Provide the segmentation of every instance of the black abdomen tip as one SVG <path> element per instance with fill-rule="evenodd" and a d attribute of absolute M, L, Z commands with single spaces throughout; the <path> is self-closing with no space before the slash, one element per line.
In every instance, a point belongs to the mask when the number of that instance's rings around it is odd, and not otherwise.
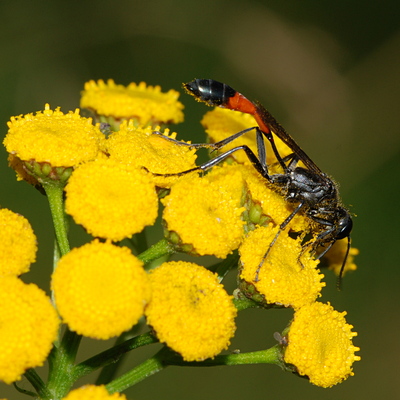
<path fill-rule="evenodd" d="M 196 79 L 192 81 L 183 85 L 186 90 L 200 101 L 204 102 L 211 106 L 224 106 L 230 100 L 228 99 L 232 97 L 237 93 L 234 89 L 227 85 L 223 83 L 210 79 Z"/>

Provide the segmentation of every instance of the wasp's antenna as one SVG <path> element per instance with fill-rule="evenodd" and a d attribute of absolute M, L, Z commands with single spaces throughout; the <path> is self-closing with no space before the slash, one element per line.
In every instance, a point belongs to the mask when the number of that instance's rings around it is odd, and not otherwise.
<path fill-rule="evenodd" d="M 341 291 L 342 281 L 344 270 L 347 260 L 351 246 L 351 243 L 350 236 L 348 236 L 348 243 L 346 252 L 340 271 L 337 280 L 337 288 L 340 292 Z"/>

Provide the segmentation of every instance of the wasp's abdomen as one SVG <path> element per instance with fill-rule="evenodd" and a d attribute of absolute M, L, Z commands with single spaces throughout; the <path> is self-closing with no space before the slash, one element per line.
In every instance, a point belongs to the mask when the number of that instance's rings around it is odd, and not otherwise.
<path fill-rule="evenodd" d="M 228 103 L 230 98 L 235 96 L 236 92 L 233 88 L 223 83 L 210 79 L 196 79 L 192 81 L 183 85 L 186 90 L 196 98 L 200 101 L 204 102 L 211 106 L 222 106 Z"/>

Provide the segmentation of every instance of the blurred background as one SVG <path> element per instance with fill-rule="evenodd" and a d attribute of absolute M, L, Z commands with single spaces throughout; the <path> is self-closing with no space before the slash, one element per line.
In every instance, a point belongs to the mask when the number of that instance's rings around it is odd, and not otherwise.
<path fill-rule="evenodd" d="M 398 379 L 398 362 L 400 347 L 398 240 L 399 212 L 396 205 L 399 194 L 400 158 L 400 115 L 398 102 L 400 97 L 400 3 L 395 0 L 369 1 L 289 0 L 285 1 L 239 0 L 55 1 L 0 1 L 0 30 L 0 124 L 2 138 L 7 130 L 6 123 L 11 116 L 41 110 L 47 101 L 53 107 L 60 106 L 64 112 L 79 106 L 79 95 L 86 80 L 112 78 L 120 84 L 143 81 L 163 88 L 181 90 L 181 83 L 196 78 L 212 78 L 229 84 L 250 98 L 260 100 L 320 167 L 339 182 L 344 202 L 356 216 L 352 237 L 353 245 L 360 249 L 357 272 L 345 276 L 343 292 L 335 291 L 335 278 L 327 273 L 323 301 L 331 301 L 336 309 L 348 312 L 347 320 L 360 335 L 353 342 L 361 348 L 362 361 L 354 365 L 355 376 L 331 389 L 321 389 L 269 365 L 203 368 L 170 368 L 142 382 L 126 392 L 130 399 L 240 399 L 251 396 L 252 400 L 268 398 L 291 399 L 351 399 L 400 398 Z M 48 282 L 44 277 L 51 271 L 53 235 L 46 199 L 24 182 L 16 182 L 13 171 L 7 167 L 6 152 L 0 148 L 0 205 L 28 217 L 40 242 L 38 260 L 23 280 L 37 282 L 48 291 Z M 291 316 L 290 310 L 246 310 L 238 317 L 238 333 L 231 346 L 245 352 L 274 346 L 273 332 L 282 330 Z M 199 141 L 202 130 L 199 121 L 208 108 L 183 94 L 181 100 L 185 105 L 186 121 L 175 128 L 182 139 Z M 11 386 L 0 384 L 0 398 L 26 399 Z M 93 355 L 104 344 L 90 341 Z M 21 381 L 20 387 L 31 390 L 28 381 Z M 130 363 L 137 363 L 136 355 L 130 355 Z"/>

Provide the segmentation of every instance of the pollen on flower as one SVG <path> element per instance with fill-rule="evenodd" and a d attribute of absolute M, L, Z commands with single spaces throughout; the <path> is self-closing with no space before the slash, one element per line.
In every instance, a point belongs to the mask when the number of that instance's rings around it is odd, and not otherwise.
<path fill-rule="evenodd" d="M 122 164 L 110 159 L 103 160 L 99 159 L 92 162 L 85 163 L 76 169 L 71 176 L 66 187 L 66 212 L 73 216 L 76 223 L 83 225 L 88 232 L 94 236 L 105 238 L 115 241 L 121 240 L 141 231 L 145 226 L 154 224 L 158 210 L 158 198 L 150 175 L 136 167 Z"/>
<path fill-rule="evenodd" d="M 52 347 L 53 342 L 56 338 L 59 324 L 58 316 L 49 299 L 42 290 L 33 284 L 25 284 L 18 278 L 14 276 L 0 277 L 0 379 L 8 384 L 21 379 L 21 375 L 28 369 L 43 365 Z"/>
<path fill-rule="evenodd" d="M 353 345 L 352 340 L 358 334 L 350 330 L 354 327 L 346 323 L 345 317 L 346 312 L 340 313 L 328 304 L 317 302 L 305 306 L 295 312 L 288 334 L 288 344 L 284 357 L 285 362 L 295 366 L 299 374 L 307 376 L 314 385 L 327 388 L 336 385 L 354 374 L 352 367 L 353 363 L 362 359 L 354 354 L 361 349 Z"/>
<path fill-rule="evenodd" d="M 120 130 L 110 135 L 107 141 L 107 151 L 111 158 L 126 164 L 134 165 L 138 167 L 145 167 L 148 171 L 158 174 L 171 174 L 181 172 L 189 169 L 195 167 L 196 155 L 196 151 L 186 146 L 182 146 L 162 138 L 160 135 L 153 134 L 153 130 L 151 127 L 143 128 L 136 128 L 132 120 L 121 122 Z M 176 176 L 170 177 L 155 176 L 153 179 L 156 185 L 160 187 L 168 187 L 180 178 Z M 176 139 L 176 133 L 165 129 L 163 135 L 172 139 Z"/>
<path fill-rule="evenodd" d="M 160 86 L 148 86 L 143 82 L 138 84 L 134 83 L 124 86 L 116 83 L 111 79 L 106 82 L 99 80 L 96 82 L 92 80 L 86 83 L 82 94 L 80 106 L 86 108 L 93 110 L 99 115 L 106 116 L 111 116 L 117 119 L 135 119 L 141 125 L 158 125 L 164 123 L 178 123 L 183 121 L 183 104 L 178 101 L 179 92 L 171 89 L 167 92 L 161 92 Z"/>
<path fill-rule="evenodd" d="M 254 286 L 257 292 L 264 296 L 267 303 L 281 305 L 297 309 L 314 301 L 319 296 L 321 290 L 326 284 L 320 280 L 324 277 L 316 267 L 319 261 L 312 258 L 308 251 L 302 253 L 301 238 L 292 239 L 286 230 L 281 233 L 273 246 L 269 247 L 279 228 L 270 226 L 260 227 L 249 233 L 239 248 L 240 259 L 242 267 L 240 277 L 247 285 Z M 269 248 L 268 256 L 262 260 Z"/>
<path fill-rule="evenodd" d="M 54 292 L 58 310 L 64 322 L 69 326 L 71 330 L 88 337 L 105 340 L 118 335 L 127 330 L 137 323 L 151 294 L 147 275 L 142 266 L 141 262 L 125 247 L 117 247 L 108 242 L 104 243 L 94 240 L 94 241 L 72 251 L 61 258 L 52 277 L 52 288 Z"/>
<path fill-rule="evenodd" d="M 223 167 L 214 167 L 212 171 L 202 178 L 197 177 L 182 179 L 173 186 L 169 195 L 161 200 L 165 207 L 163 215 L 168 231 L 177 233 L 183 245 L 190 244 L 193 248 L 193 252 L 202 255 L 213 255 L 223 259 L 240 245 L 242 239 L 244 222 L 241 217 L 245 209 L 242 204 L 245 188 L 241 174 L 237 171 L 231 171 L 228 165 Z"/>
<path fill-rule="evenodd" d="M 36 261 L 37 244 L 36 237 L 28 220 L 22 216 L 7 209 L 0 209 L 0 276 L 7 275 L 19 275 L 29 271 L 30 264 Z"/>
<path fill-rule="evenodd" d="M 128 121 L 124 121 L 120 126 L 120 130 L 110 135 L 107 141 L 107 151 L 111 158 L 127 164 L 131 164 L 140 167 L 145 167 L 149 172 L 160 174 L 178 173 L 195 167 L 196 156 L 195 151 L 187 146 L 182 146 L 162 138 L 160 135 L 154 134 L 152 127 L 142 128 L 136 128 L 132 120 Z M 154 176 L 153 179 L 156 185 L 160 187 L 169 187 L 173 182 L 177 181 L 179 177 L 161 177 Z M 164 136 L 175 139 L 177 134 L 166 129 L 162 132 Z"/>
<path fill-rule="evenodd" d="M 8 124 L 9 130 L 3 142 L 8 152 L 15 155 L 21 160 L 26 161 L 46 162 L 53 166 L 66 167 L 79 165 L 79 164 L 96 158 L 102 150 L 102 146 L 105 139 L 98 126 L 94 126 L 91 119 L 81 117 L 78 109 L 74 112 L 62 113 L 59 107 L 53 111 L 47 103 L 44 111 L 29 114 L 12 117 Z"/>
<path fill-rule="evenodd" d="M 152 326 L 161 342 L 165 343 L 176 352 L 180 353 L 185 361 L 199 361 L 215 356 L 228 347 L 236 329 L 234 320 L 237 313 L 232 301 L 232 296 L 228 295 L 218 280 L 217 276 L 199 265 L 180 261 L 164 263 L 150 273 L 150 279 L 153 292 L 153 296 L 145 311 L 148 323 Z"/>
<path fill-rule="evenodd" d="M 85 385 L 85 386 L 72 390 L 67 396 L 62 399 L 65 400 L 126 400 L 126 396 L 119 393 L 109 394 L 105 386 L 103 385 L 98 386 L 94 385 Z"/>
<path fill-rule="evenodd" d="M 243 130 L 258 126 L 257 125 L 252 115 L 217 107 L 215 109 L 206 113 L 201 122 L 205 128 L 211 142 L 215 143 Z M 240 145 L 247 145 L 257 155 L 257 146 L 255 128 L 253 130 L 236 139 L 222 148 L 220 152 L 223 152 Z M 279 138 L 274 138 L 279 154 L 283 157 L 293 152 Z M 243 151 L 238 151 L 232 154 L 233 158 L 240 163 L 250 164 L 249 159 Z M 277 162 L 269 143 L 266 143 L 267 164 L 272 164 Z"/>

